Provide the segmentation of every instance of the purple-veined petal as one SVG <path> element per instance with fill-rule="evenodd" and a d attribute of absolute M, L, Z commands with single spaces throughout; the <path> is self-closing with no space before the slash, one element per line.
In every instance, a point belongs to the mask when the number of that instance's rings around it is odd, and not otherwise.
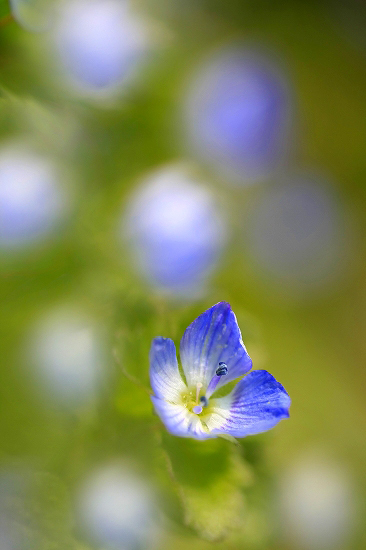
<path fill-rule="evenodd" d="M 155 395 L 160 398 L 173 402 L 179 401 L 182 392 L 187 389 L 179 372 L 174 341 L 168 338 L 158 337 L 152 341 L 150 352 L 150 376 L 151 386 Z"/>
<path fill-rule="evenodd" d="M 243 343 L 240 330 L 235 315 L 227 302 L 219 302 L 198 317 L 186 330 L 182 338 L 180 346 L 180 355 L 188 386 L 195 385 L 200 381 L 206 389 L 220 362 L 224 362 L 228 368 L 228 373 L 220 379 L 219 387 L 251 370 L 252 362 Z"/>
<path fill-rule="evenodd" d="M 167 429 L 171 434 L 182 437 L 191 437 L 197 439 L 205 439 L 217 436 L 209 433 L 206 427 L 204 427 L 198 415 L 192 413 L 182 404 L 169 403 L 154 396 L 150 396 L 156 412 L 165 425 Z"/>
<path fill-rule="evenodd" d="M 281 419 L 289 417 L 290 398 L 283 386 L 270 374 L 262 369 L 250 373 L 239 382 L 231 393 L 224 397 L 215 399 L 212 403 L 214 407 L 212 415 L 205 421 L 211 434 L 228 434 L 238 438 L 263 432 L 273 428 Z"/>

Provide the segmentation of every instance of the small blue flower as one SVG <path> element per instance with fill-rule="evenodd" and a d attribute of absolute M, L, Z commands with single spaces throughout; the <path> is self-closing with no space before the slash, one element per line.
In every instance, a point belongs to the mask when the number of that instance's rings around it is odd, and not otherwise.
<path fill-rule="evenodd" d="M 112 93 L 127 82 L 135 73 L 147 50 L 148 44 L 147 29 L 143 21 L 132 13 L 129 2 L 118 0 L 67 0 L 61 7 L 53 36 L 56 51 L 65 71 L 65 75 L 70 81 L 76 91 L 94 94 L 99 92 Z"/>
<path fill-rule="evenodd" d="M 261 180 L 267 177 L 281 165 L 289 147 L 291 108 L 287 81 L 270 58 L 245 48 L 236 46 L 227 46 L 213 54 L 206 62 L 199 67 L 188 91 L 185 107 L 184 118 L 188 141 L 193 152 L 223 174 L 225 178 L 241 185 Z"/>
<path fill-rule="evenodd" d="M 247 255 L 252 256 L 255 265 L 263 275 L 269 277 L 273 284 L 278 284 L 280 290 L 286 280 L 286 296 L 289 298 L 303 295 L 307 298 L 309 293 L 336 281 L 345 265 L 345 252 L 348 244 L 348 236 L 344 224 L 344 215 L 330 186 L 316 175 L 304 173 L 283 178 L 280 184 L 267 189 L 253 206 L 250 214 L 247 218 L 246 238 L 247 242 Z"/>
<path fill-rule="evenodd" d="M 123 218 L 124 224 L 123 230 L 129 242 L 132 256 L 139 271 L 154 288 L 177 298 L 194 299 L 204 290 L 207 279 L 216 266 L 226 239 L 226 224 L 213 194 L 204 186 L 191 177 L 189 170 L 183 165 L 173 165 L 164 167 L 148 177 L 134 195 Z"/>
<path fill-rule="evenodd" d="M 23 246 L 34 242 L 50 233 L 60 222 L 67 207 L 67 197 L 61 185 L 57 167 L 50 158 L 39 154 L 26 144 L 10 144 L 1 147 L 0 152 L 0 248 L 9 249 Z"/>
<path fill-rule="evenodd" d="M 247 373 L 252 368 L 252 362 L 243 343 L 235 315 L 227 302 L 220 302 L 203 313 L 186 329 L 180 344 L 180 357 L 186 381 L 184 381 L 179 371 L 174 342 L 170 339 L 159 337 L 153 340 L 150 355 L 150 381 L 154 393 L 151 397 L 157 413 L 169 431 L 174 435 L 199 439 L 205 439 L 227 434 L 236 437 L 242 437 L 266 431 L 275 426 L 280 420 L 289 416 L 290 398 L 282 385 L 278 383 L 272 375 L 263 370 L 254 371 L 238 382 L 232 391 L 223 397 L 212 397 L 217 389 L 229 382 Z"/>

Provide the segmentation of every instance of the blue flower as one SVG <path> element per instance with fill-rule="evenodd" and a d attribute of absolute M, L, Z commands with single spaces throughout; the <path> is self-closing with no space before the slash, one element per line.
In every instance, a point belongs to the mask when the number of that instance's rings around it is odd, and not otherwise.
<path fill-rule="evenodd" d="M 204 186 L 195 181 L 184 166 L 173 165 L 165 167 L 148 177 L 132 198 L 124 219 L 124 228 L 136 266 L 142 275 L 157 289 L 170 295 L 192 299 L 198 296 L 204 288 L 208 277 L 217 264 L 225 240 L 226 230 L 223 217 L 212 193 Z"/>
<path fill-rule="evenodd" d="M 69 0 L 62 6 L 54 33 L 55 47 L 66 74 L 77 91 L 94 93 L 101 92 L 113 92 L 133 76 L 147 49 L 147 35 L 144 23 L 137 17 L 131 13 L 129 3 L 117 0 Z"/>
<path fill-rule="evenodd" d="M 198 68 L 197 75 L 193 80 L 187 95 L 184 120 L 188 139 L 194 152 L 233 181 L 244 184 L 260 180 L 267 177 L 280 165 L 289 145 L 289 129 L 291 105 L 289 99 L 288 85 L 270 58 L 245 48 L 229 46 L 214 54 Z"/>
<path fill-rule="evenodd" d="M 13 248 L 31 243 L 48 234 L 60 221 L 67 206 L 67 196 L 60 184 L 57 167 L 50 159 L 32 150 L 28 145 L 16 144 L 10 144 L 0 149 L 0 248 Z"/>
<path fill-rule="evenodd" d="M 223 397 L 215 397 L 214 393 L 219 388 L 245 374 L 252 368 L 252 362 L 243 343 L 235 315 L 227 302 L 220 302 L 199 316 L 186 330 L 180 343 L 180 354 L 185 380 L 179 370 L 174 343 L 171 339 L 160 337 L 153 339 L 150 355 L 150 375 L 151 385 L 154 393 L 151 397 L 156 411 L 170 433 L 178 436 L 205 439 L 227 434 L 236 437 L 242 437 L 266 431 L 274 427 L 280 420 L 289 416 L 290 398 L 282 385 L 278 383 L 272 375 L 263 370 L 253 371 L 238 382 L 232 391 Z"/>
<path fill-rule="evenodd" d="M 275 185 L 267 190 L 253 206 L 247 221 L 246 235 L 247 239 L 247 255 L 251 255 L 257 268 L 275 284 L 279 284 L 279 291 L 283 286 L 282 282 L 286 280 L 286 298 L 308 296 L 310 291 L 315 291 L 330 283 L 336 282 L 344 267 L 345 253 L 348 243 L 348 236 L 345 230 L 343 214 L 331 189 L 326 182 L 311 174 L 304 173 L 282 179 L 281 185 Z"/>

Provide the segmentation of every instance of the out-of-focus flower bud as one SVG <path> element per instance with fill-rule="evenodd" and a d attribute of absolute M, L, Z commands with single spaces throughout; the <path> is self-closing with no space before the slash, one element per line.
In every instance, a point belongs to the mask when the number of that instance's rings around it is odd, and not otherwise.
<path fill-rule="evenodd" d="M 286 292 L 305 292 L 311 288 L 324 288 L 324 285 L 334 281 L 339 274 L 342 266 L 345 239 L 344 222 L 335 196 L 324 182 L 311 176 L 304 175 L 290 179 L 284 185 L 267 188 L 249 213 L 246 231 L 247 251 L 262 275 L 281 285 L 286 284 Z"/>
<path fill-rule="evenodd" d="M 188 143 L 193 153 L 221 172 L 225 178 L 235 183 L 246 184 L 265 179 L 281 164 L 287 151 L 289 140 L 290 106 L 288 86 L 271 59 L 247 49 L 233 46 L 224 48 L 213 55 L 200 66 L 189 87 L 184 110 L 184 121 Z"/>
<path fill-rule="evenodd" d="M 356 518 L 356 498 L 347 471 L 332 461 L 309 456 L 304 458 L 293 466 L 282 479 L 280 495 L 280 508 L 282 515 L 281 525 L 283 525 L 284 536 L 291 541 L 295 548 L 306 550 L 328 550 L 343 549 L 348 547 L 349 538 Z"/>
<path fill-rule="evenodd" d="M 224 222 L 213 197 L 207 188 L 193 180 L 180 166 L 168 166 L 150 176 L 137 191 L 129 204 L 127 212 L 127 221 L 124 228 L 130 241 L 131 249 L 137 266 L 143 274 L 153 285 L 173 294 L 193 297 L 199 293 L 208 274 L 214 269 L 224 242 L 226 233 Z"/>
<path fill-rule="evenodd" d="M 140 550 L 152 548 L 156 540 L 157 530 L 154 520 L 156 513 L 156 508 L 151 489 L 140 479 L 127 469 L 117 466 L 110 466 L 92 474 L 81 489 L 78 498 L 79 522 L 87 537 L 98 543 L 114 548 L 122 548 L 126 550 Z"/>
<path fill-rule="evenodd" d="M 93 321 L 78 310 L 64 308 L 52 312 L 44 317 L 35 328 L 32 335 L 31 348 L 33 352 L 31 362 L 34 366 L 36 376 L 44 393 L 45 399 L 51 401 L 55 399 L 63 403 L 76 406 L 95 397 L 103 372 L 103 353 L 101 337 L 96 325 Z"/>
<path fill-rule="evenodd" d="M 10 145 L 1 148 L 0 153 L 0 246 L 9 248 L 24 245 L 37 240 L 50 232 L 59 221 L 67 206 L 67 200 L 65 189 L 61 187 L 58 170 L 52 160 L 33 151 L 30 147 L 22 145 Z"/>
<path fill-rule="evenodd" d="M 89 96 L 101 97 L 113 95 L 133 76 L 147 48 L 147 34 L 145 25 L 137 16 L 132 14 L 128 0 L 72 0 L 61 4 L 58 18 L 52 36 L 54 38 L 57 54 L 64 70 L 64 77 L 76 93 Z"/>

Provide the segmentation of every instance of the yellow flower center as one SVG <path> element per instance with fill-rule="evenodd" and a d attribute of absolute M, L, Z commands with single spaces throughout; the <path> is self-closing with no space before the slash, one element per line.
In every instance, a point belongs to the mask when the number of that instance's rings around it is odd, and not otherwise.
<path fill-rule="evenodd" d="M 208 400 L 205 397 L 204 392 L 202 392 L 202 384 L 197 382 L 197 385 L 188 389 L 188 391 L 181 393 L 181 402 L 188 411 L 202 418 L 211 412 L 212 407 Z"/>

